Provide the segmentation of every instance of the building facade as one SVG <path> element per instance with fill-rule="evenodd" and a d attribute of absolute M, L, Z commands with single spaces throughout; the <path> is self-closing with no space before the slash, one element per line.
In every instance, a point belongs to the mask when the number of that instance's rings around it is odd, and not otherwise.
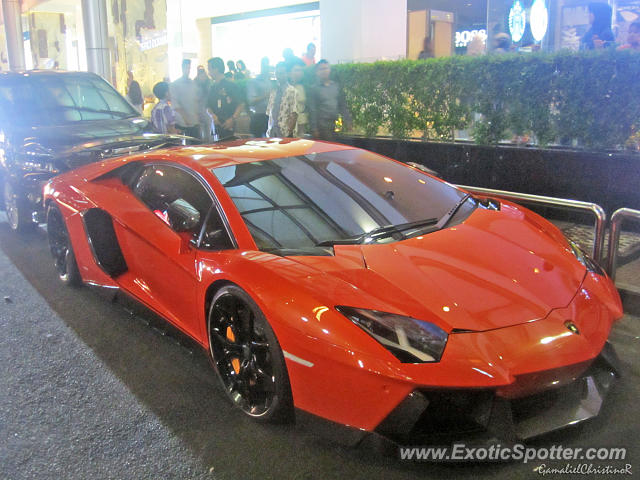
<path fill-rule="evenodd" d="M 191 58 L 194 65 L 203 65 L 210 56 L 219 56 L 227 60 L 243 60 L 250 71 L 258 72 L 261 57 L 268 56 L 272 65 L 281 59 L 283 48 L 292 48 L 295 55 L 301 56 L 309 42 L 317 46 L 316 59 L 325 58 L 332 62 L 367 62 L 376 60 L 489 53 L 497 49 L 525 52 L 541 50 L 577 49 L 580 38 L 589 27 L 588 0 L 329 0 L 309 1 L 281 0 L 245 0 L 232 2 L 193 0 L 3 0 L 3 23 L 0 29 L 0 67 L 4 70 L 10 69 L 9 46 L 20 43 L 24 51 L 24 68 L 80 70 L 94 69 L 96 51 L 105 55 L 106 72 L 100 72 L 121 91 L 125 91 L 128 70 L 140 82 L 144 94 L 149 95 L 153 84 L 165 78 L 172 80 L 181 75 L 180 64 L 183 58 Z M 609 0 L 613 10 L 613 27 L 619 42 L 624 43 L 629 25 L 640 18 L 640 0 Z M 21 14 L 16 24 L 22 27 L 21 38 L 7 38 L 11 10 L 16 4 Z M 103 6 L 87 17 L 87 11 L 96 5 Z M 94 34 L 103 27 L 106 31 L 102 37 Z"/>

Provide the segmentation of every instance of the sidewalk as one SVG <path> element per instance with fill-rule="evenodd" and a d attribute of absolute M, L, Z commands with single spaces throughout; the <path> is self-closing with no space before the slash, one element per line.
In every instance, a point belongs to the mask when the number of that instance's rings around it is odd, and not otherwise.
<path fill-rule="evenodd" d="M 84 341 L 75 334 L 51 308 L 0 249 L 0 384 L 0 479 L 123 479 L 164 478 L 198 479 L 213 478 L 182 442 L 119 380 Z"/>

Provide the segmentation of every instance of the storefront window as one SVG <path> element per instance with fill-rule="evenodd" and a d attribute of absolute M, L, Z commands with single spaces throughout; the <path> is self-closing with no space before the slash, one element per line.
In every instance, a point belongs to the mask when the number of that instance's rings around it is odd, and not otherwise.
<path fill-rule="evenodd" d="M 528 52 L 543 50 L 547 51 L 554 48 L 555 28 L 555 19 L 558 2 L 552 2 L 548 0 L 488 0 L 488 52 L 501 53 L 517 51 Z"/>
<path fill-rule="evenodd" d="M 231 15 L 223 17 L 216 17 L 211 19 L 212 38 L 212 50 L 225 59 L 243 60 L 251 72 L 259 73 L 261 58 L 268 57 L 272 66 L 282 59 L 283 49 L 292 48 L 295 56 L 302 56 L 308 43 L 314 43 L 316 47 L 316 59 L 322 58 L 320 39 L 320 12 L 317 8 L 307 9 L 305 4 L 299 7 L 294 6 L 254 12 L 250 15 Z"/>
<path fill-rule="evenodd" d="M 408 0 L 407 5 L 408 34 L 407 57 L 411 59 L 437 57 L 454 55 L 475 55 L 485 53 L 487 36 L 487 0 L 446 1 L 442 0 Z"/>
<path fill-rule="evenodd" d="M 260 60 L 265 54 L 273 64 L 281 59 L 283 47 L 292 47 L 295 55 L 301 55 L 308 42 L 314 42 L 317 48 L 316 59 L 320 57 L 320 24 L 319 3 L 301 0 L 244 0 L 240 2 L 199 2 L 192 0 L 167 0 L 167 18 L 169 73 L 170 79 L 174 80 L 181 75 L 181 62 L 185 57 L 192 60 L 193 76 L 197 65 L 205 66 L 208 59 L 215 56 L 222 57 L 225 61 L 242 59 L 249 70 L 255 73 L 259 72 Z"/>
<path fill-rule="evenodd" d="M 79 70 L 86 70 L 86 55 L 82 25 L 82 13 L 80 0 L 47 0 L 39 3 L 23 12 L 23 37 L 25 41 L 25 61 L 27 68 L 46 69 Z"/>
<path fill-rule="evenodd" d="M 562 49 L 579 50 L 581 39 L 590 27 L 588 6 L 594 0 L 458 0 L 454 1 L 434 0 L 408 0 L 407 26 L 408 30 L 407 57 L 411 59 L 458 55 L 475 55 L 485 53 L 556 51 Z M 616 44 L 626 44 L 629 26 L 640 19 L 640 0 L 600 1 L 610 6 L 612 14 L 612 27 Z"/>
<path fill-rule="evenodd" d="M 128 87 L 128 77 L 127 72 L 131 71 L 135 80 L 139 82 L 144 96 L 153 102 L 152 91 L 153 85 L 167 77 L 168 69 L 167 4 L 166 0 L 107 0 L 109 49 L 111 53 L 112 83 L 121 93 L 126 94 Z"/>
<path fill-rule="evenodd" d="M 626 0 L 628 1 L 618 0 L 614 27 L 618 43 L 625 44 L 628 42 L 628 38 L 629 28 L 632 23 L 640 21 L 640 0 Z"/>
<path fill-rule="evenodd" d="M 557 42 L 556 48 L 566 48 L 577 50 L 579 47 L 581 37 L 590 29 L 588 4 L 591 2 L 566 0 L 561 3 L 559 15 L 560 17 L 560 36 Z M 627 40 L 628 31 L 631 24 L 640 20 L 640 0 L 617 0 L 619 1 L 607 3 L 612 7 L 612 27 L 615 38 L 616 44 L 625 44 Z"/>

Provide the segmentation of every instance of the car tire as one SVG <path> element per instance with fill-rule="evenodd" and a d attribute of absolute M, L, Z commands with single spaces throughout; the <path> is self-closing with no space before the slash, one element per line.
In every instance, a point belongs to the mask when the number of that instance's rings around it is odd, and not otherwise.
<path fill-rule="evenodd" d="M 31 209 L 27 200 L 18 192 L 16 192 L 11 182 L 6 179 L 3 186 L 3 193 L 4 207 L 10 228 L 14 231 L 21 233 L 30 232 L 34 230 L 36 226 L 32 219 L 31 213 Z"/>
<path fill-rule="evenodd" d="M 75 287 L 80 286 L 82 282 L 71 243 L 69 234 L 62 214 L 57 206 L 51 205 L 47 211 L 47 231 L 50 250 L 54 260 L 54 264 L 59 278 L 64 284 Z"/>
<path fill-rule="evenodd" d="M 207 324 L 209 339 L 209 356 L 218 377 L 229 399 L 248 416 L 260 421 L 281 423 L 293 420 L 293 403 L 287 370 L 282 350 L 271 327 L 255 301 L 240 287 L 233 285 L 227 285 L 218 290 L 210 304 Z"/>

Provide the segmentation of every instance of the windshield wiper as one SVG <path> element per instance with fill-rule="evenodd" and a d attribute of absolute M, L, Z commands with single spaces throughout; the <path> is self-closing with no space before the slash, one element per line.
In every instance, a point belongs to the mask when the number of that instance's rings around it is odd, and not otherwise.
<path fill-rule="evenodd" d="M 403 231 L 431 227 L 430 232 L 439 230 L 445 227 L 446 225 L 468 199 L 471 198 L 471 194 L 465 194 L 444 216 L 439 219 L 435 218 L 395 225 L 381 226 L 361 235 L 339 239 L 327 240 L 317 243 L 316 246 L 323 247 L 338 245 L 360 244 L 380 238 L 395 234 L 402 234 Z M 403 235 L 404 239 L 407 236 Z"/>
<path fill-rule="evenodd" d="M 379 227 L 371 231 L 360 236 L 361 241 L 368 239 L 374 240 L 372 239 L 382 238 L 394 233 L 400 233 L 404 231 L 434 225 L 438 222 L 438 218 L 431 218 L 429 219 L 406 223 Z"/>
<path fill-rule="evenodd" d="M 381 226 L 363 234 L 357 236 L 340 239 L 328 240 L 317 243 L 316 246 L 320 247 L 337 245 L 360 244 L 365 242 L 365 240 L 373 240 L 391 235 L 397 233 L 401 233 L 404 231 L 435 225 L 437 224 L 438 220 L 437 218 L 431 218 L 429 219 L 394 225 Z"/>
<path fill-rule="evenodd" d="M 315 247 L 330 247 L 336 245 L 349 245 L 362 243 L 359 240 L 360 236 L 355 237 L 349 237 L 341 239 L 335 239 L 327 240 L 316 243 Z"/>
<path fill-rule="evenodd" d="M 459 209 L 471 196 L 471 194 L 466 194 L 457 204 L 453 207 L 436 223 L 435 230 L 439 230 L 445 227 L 446 225 L 456 213 Z"/>

